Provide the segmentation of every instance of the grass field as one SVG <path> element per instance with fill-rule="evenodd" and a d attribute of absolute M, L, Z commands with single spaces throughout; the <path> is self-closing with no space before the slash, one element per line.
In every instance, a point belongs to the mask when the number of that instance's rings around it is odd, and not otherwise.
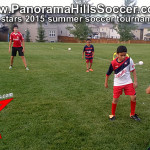
<path fill-rule="evenodd" d="M 8 43 L 0 43 L 0 95 L 13 92 L 14 98 L 0 113 L 0 133 L 3 137 L 0 141 L 0 150 L 147 150 L 150 145 L 150 95 L 145 95 L 145 90 L 150 83 L 150 45 L 136 44 L 127 44 L 128 52 L 135 62 L 143 60 L 145 65 L 136 67 L 138 80 L 137 97 L 137 107 L 136 111 L 140 116 L 142 122 L 136 122 L 129 118 L 130 110 L 130 100 L 128 96 L 122 95 L 118 104 L 116 114 L 116 120 L 112 122 L 107 118 L 111 111 L 111 105 L 113 94 L 113 75 L 111 75 L 109 82 L 109 88 L 105 90 L 104 85 L 105 75 L 111 61 L 113 52 L 115 51 L 118 45 L 116 44 L 94 44 L 95 48 L 95 56 L 93 66 L 94 72 L 85 73 L 86 69 L 85 59 L 82 60 L 82 51 L 84 44 L 43 43 L 26 43 L 26 57 L 29 69 L 29 71 L 25 71 L 22 61 L 20 57 L 16 57 L 14 63 L 14 67 L 11 71 L 7 68 L 9 67 L 10 54 L 8 54 Z M 68 47 L 72 47 L 72 51 L 67 51 Z"/>

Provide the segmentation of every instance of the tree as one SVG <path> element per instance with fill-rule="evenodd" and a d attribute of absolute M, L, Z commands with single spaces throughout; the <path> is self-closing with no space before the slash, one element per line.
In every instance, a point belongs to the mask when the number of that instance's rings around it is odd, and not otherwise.
<path fill-rule="evenodd" d="M 81 20 L 83 21 L 76 23 L 73 24 L 74 28 L 73 29 L 69 27 L 67 28 L 70 32 L 70 33 L 74 35 L 74 37 L 80 40 L 86 40 L 88 36 L 90 36 L 92 32 L 91 29 L 90 30 L 86 23 L 84 19 Z"/>
<path fill-rule="evenodd" d="M 10 35 L 13 31 L 13 29 L 14 23 L 10 23 L 9 28 L 9 33 Z"/>
<path fill-rule="evenodd" d="M 135 6 L 137 4 L 137 0 L 125 0 L 124 3 L 125 6 Z"/>
<path fill-rule="evenodd" d="M 46 40 L 45 41 L 46 36 L 45 35 L 45 31 L 43 27 L 42 28 L 42 24 L 41 23 L 39 27 L 38 28 L 38 32 L 37 30 L 38 34 L 36 41 L 39 42 L 45 42 Z"/>
<path fill-rule="evenodd" d="M 117 23 L 119 24 L 115 25 L 115 29 L 118 33 L 119 35 L 120 33 L 120 41 L 126 41 L 131 40 L 133 39 L 133 35 L 131 31 L 136 29 L 136 26 L 132 23 L 122 22 L 124 23 Z M 126 7 L 129 6 L 133 7 L 135 6 L 137 1 L 135 0 L 124 0 L 124 4 Z M 123 17 L 127 17 L 136 16 L 136 14 L 126 14 L 128 13 L 120 15 Z"/>
<path fill-rule="evenodd" d="M 119 29 L 118 33 L 120 34 L 120 41 L 125 41 L 132 40 L 133 39 L 133 35 L 131 31 L 132 30 L 134 30 L 136 28 L 126 23 L 120 23 L 118 26 L 118 31 Z"/>
<path fill-rule="evenodd" d="M 73 0 L 73 4 L 79 4 L 83 5 L 84 4 L 90 4 L 88 3 L 92 0 Z M 90 5 L 92 5 L 91 3 Z"/>
<path fill-rule="evenodd" d="M 26 39 L 25 37 L 26 42 L 30 42 L 30 36 L 31 38 L 29 29 L 26 30 L 26 36 L 25 34 Z"/>
<path fill-rule="evenodd" d="M 74 27 L 73 29 L 69 27 L 65 28 L 67 29 L 71 32 L 70 33 L 74 35 L 74 37 L 80 40 L 86 40 L 88 36 L 90 36 L 92 32 L 91 30 L 86 23 L 84 18 L 86 17 L 86 14 L 76 14 L 75 12 L 74 16 L 79 17 L 83 16 L 81 17 L 83 17 L 81 22 L 73 23 L 73 27 Z M 83 6 L 85 3 L 86 5 L 89 4 L 90 0 L 73 0 L 73 4 L 75 5 L 79 5 Z"/>

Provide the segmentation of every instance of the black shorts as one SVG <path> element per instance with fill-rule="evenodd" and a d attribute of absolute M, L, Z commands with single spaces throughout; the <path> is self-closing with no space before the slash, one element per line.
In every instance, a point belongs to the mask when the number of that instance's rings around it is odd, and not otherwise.
<path fill-rule="evenodd" d="M 19 56 L 24 56 L 24 55 L 23 51 L 22 53 L 23 47 L 12 47 L 12 56 L 16 56 L 17 50 L 19 54 Z"/>

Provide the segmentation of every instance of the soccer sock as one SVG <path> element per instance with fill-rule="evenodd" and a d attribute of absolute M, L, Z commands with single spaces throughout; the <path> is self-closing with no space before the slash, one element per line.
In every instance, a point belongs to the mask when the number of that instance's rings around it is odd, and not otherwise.
<path fill-rule="evenodd" d="M 112 103 L 112 115 L 116 116 L 115 115 L 115 111 L 116 111 L 117 104 Z"/>
<path fill-rule="evenodd" d="M 131 115 L 135 115 L 136 102 L 135 100 L 135 102 L 131 101 Z"/>

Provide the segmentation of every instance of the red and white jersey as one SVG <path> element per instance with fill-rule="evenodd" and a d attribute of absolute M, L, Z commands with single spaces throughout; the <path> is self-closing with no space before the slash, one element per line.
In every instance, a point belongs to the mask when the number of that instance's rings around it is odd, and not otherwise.
<path fill-rule="evenodd" d="M 106 75 L 109 76 L 114 70 L 114 86 L 119 86 L 126 85 L 132 83 L 133 83 L 131 78 L 130 73 L 131 72 L 135 70 L 135 66 L 133 61 L 130 57 L 126 57 L 124 61 L 120 62 L 116 61 L 118 60 L 118 57 L 112 61 L 110 65 L 109 69 Z"/>
<path fill-rule="evenodd" d="M 19 32 L 16 33 L 12 32 L 10 36 L 10 40 L 14 41 L 13 42 L 13 47 L 21 47 L 22 46 L 21 43 L 24 39 L 21 33 Z"/>

